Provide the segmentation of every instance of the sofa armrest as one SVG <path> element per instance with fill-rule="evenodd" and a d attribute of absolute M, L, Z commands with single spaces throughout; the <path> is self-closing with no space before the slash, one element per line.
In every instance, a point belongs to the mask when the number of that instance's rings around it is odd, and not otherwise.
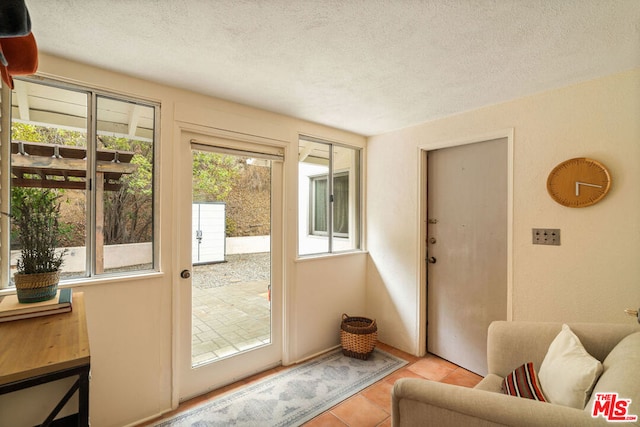
<path fill-rule="evenodd" d="M 578 425 L 583 426 L 602 426 L 608 424 L 601 418 L 593 419 L 587 411 L 506 395 L 426 380 L 405 378 L 397 381 L 392 389 L 392 426 L 399 427 L 426 426 L 430 425 L 447 427 L 468 426 L 511 426 L 538 427 Z"/>

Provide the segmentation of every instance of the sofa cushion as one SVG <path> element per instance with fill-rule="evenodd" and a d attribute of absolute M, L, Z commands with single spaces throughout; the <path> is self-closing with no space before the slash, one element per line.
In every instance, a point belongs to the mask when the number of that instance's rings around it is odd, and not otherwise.
<path fill-rule="evenodd" d="M 504 394 L 546 402 L 532 362 L 528 362 L 515 369 L 503 380 L 501 389 Z"/>
<path fill-rule="evenodd" d="M 597 394 L 617 393 L 618 400 L 623 399 L 631 399 L 627 408 L 627 414 L 640 417 L 640 382 L 638 379 L 638 375 L 640 364 L 640 332 L 636 332 L 622 339 L 611 351 L 605 359 L 603 363 L 604 371 L 594 388 L 591 398 L 583 410 L 592 413 Z M 604 414 L 600 413 L 599 416 Z"/>
<path fill-rule="evenodd" d="M 590 397 L 592 389 L 603 370 L 602 364 L 585 350 L 577 336 L 572 331 L 566 323 L 560 332 L 552 342 L 540 367 L 539 374 L 539 380 L 547 400 L 552 403 L 572 407 L 578 409 L 584 409 L 586 404 Z"/>

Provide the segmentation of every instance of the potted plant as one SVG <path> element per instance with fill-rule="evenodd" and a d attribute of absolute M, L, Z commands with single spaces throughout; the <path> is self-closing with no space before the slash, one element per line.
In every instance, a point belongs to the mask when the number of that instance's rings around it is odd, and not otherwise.
<path fill-rule="evenodd" d="M 17 261 L 17 271 L 14 275 L 14 279 L 18 300 L 25 303 L 39 302 L 51 299 L 56 296 L 60 274 L 60 270 L 66 250 L 57 250 L 59 242 L 60 230 L 59 222 L 60 214 L 59 194 L 51 189 L 12 187 L 11 214 L 15 234 L 20 246 L 20 257 Z"/>

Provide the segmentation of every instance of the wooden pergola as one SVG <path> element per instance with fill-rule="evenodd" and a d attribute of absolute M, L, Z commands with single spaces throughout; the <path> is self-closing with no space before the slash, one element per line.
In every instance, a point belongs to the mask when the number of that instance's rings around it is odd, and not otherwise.
<path fill-rule="evenodd" d="M 87 164 L 86 148 L 51 144 L 19 141 L 12 141 L 11 145 L 12 161 L 12 185 L 20 187 L 56 188 L 69 189 L 85 189 Z M 134 153 L 125 151 L 109 150 L 97 150 L 96 173 L 104 182 L 104 191 L 117 191 L 121 185 L 119 181 L 122 175 L 134 173 L 138 166 L 130 163 Z"/>
<path fill-rule="evenodd" d="M 21 141 L 11 141 L 11 159 L 12 185 L 18 187 L 71 189 L 76 190 L 87 190 L 87 153 L 86 148 L 80 147 Z M 100 149 L 96 153 L 96 180 L 95 184 L 96 198 L 96 273 L 104 273 L 104 191 L 118 191 L 123 184 L 119 181 L 123 175 L 131 174 L 136 171 L 137 165 L 130 163 L 134 153 L 126 151 Z"/>

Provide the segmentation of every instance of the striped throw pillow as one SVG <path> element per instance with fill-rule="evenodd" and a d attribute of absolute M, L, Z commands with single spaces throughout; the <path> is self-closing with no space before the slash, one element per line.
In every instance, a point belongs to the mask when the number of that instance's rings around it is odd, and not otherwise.
<path fill-rule="evenodd" d="M 527 362 L 510 373 L 502 382 L 502 392 L 509 395 L 537 400 L 539 401 L 546 402 L 535 371 L 532 362 Z"/>

